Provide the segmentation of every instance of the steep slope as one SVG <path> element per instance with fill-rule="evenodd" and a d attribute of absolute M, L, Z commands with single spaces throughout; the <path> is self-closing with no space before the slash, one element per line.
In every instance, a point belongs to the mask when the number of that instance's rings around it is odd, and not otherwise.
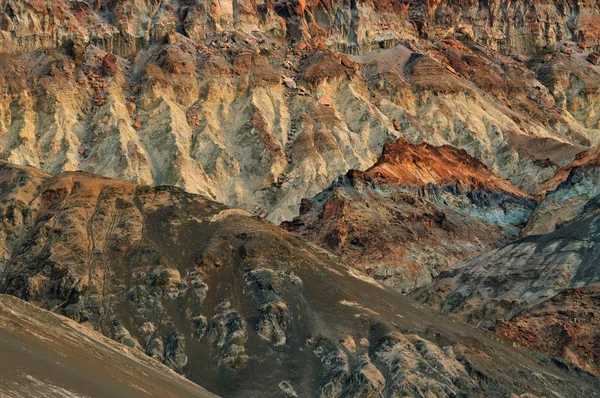
<path fill-rule="evenodd" d="M 0 289 L 88 325 L 134 349 L 143 351 L 212 391 L 225 396 L 308 396 L 339 397 L 362 396 L 506 396 L 511 394 L 560 395 L 568 397 L 599 395 L 600 380 L 576 367 L 504 345 L 484 333 L 446 319 L 366 277 L 328 253 L 256 217 L 175 188 L 139 186 L 84 173 L 69 172 L 51 178 L 36 171 L 3 163 L 0 168 L 0 180 L 12 199 L 0 202 L 3 223 L 11 224 L 12 235 L 3 241 L 8 258 L 0 264 Z"/>
<path fill-rule="evenodd" d="M 200 4 L 185 0 L 173 0 L 158 2 L 150 0 L 108 0 L 47 2 L 43 0 L 3 0 L 0 4 L 4 12 L 0 27 L 0 42 L 9 54 L 33 51 L 38 48 L 51 48 L 64 39 L 69 39 L 102 45 L 121 55 L 128 55 L 158 40 L 171 30 L 180 29 L 196 41 L 226 31 L 262 31 L 289 38 L 293 43 L 301 43 L 307 40 L 328 40 L 333 47 L 355 53 L 364 53 L 393 44 L 407 37 L 446 38 L 450 36 L 483 44 L 504 54 L 532 54 L 565 40 L 576 41 L 593 50 L 600 50 L 598 23 L 598 3 L 585 1 L 541 0 L 493 2 L 475 0 L 401 1 L 368 1 L 358 4 L 341 1 L 326 2 L 283 0 L 267 3 L 250 0 L 214 2 Z"/>
<path fill-rule="evenodd" d="M 598 260 L 599 248 L 600 197 L 595 197 L 586 204 L 578 216 L 570 223 L 548 234 L 531 236 L 458 265 L 453 269 L 443 272 L 431 285 L 425 286 L 414 293 L 414 297 L 435 307 L 447 314 L 454 314 L 472 324 L 496 330 L 498 334 L 506 336 L 527 347 L 577 363 L 600 375 L 598 364 L 600 359 L 596 343 L 599 333 L 597 318 L 598 305 L 597 290 L 600 279 L 600 270 Z"/>
<path fill-rule="evenodd" d="M 600 67 L 590 61 L 598 49 L 596 24 L 598 3 L 555 1 L 501 2 L 474 1 L 324 2 L 285 0 L 262 3 L 251 0 L 198 3 L 185 0 L 100 0 L 96 1 L 0 0 L 0 44 L 0 158 L 15 163 L 38 167 L 49 173 L 82 170 L 137 183 L 174 185 L 265 216 L 275 224 L 295 217 L 302 197 L 313 197 L 350 169 L 364 170 L 375 162 L 385 143 L 405 137 L 412 143 L 450 144 L 463 149 L 523 190 L 533 195 L 554 172 L 587 147 L 598 144 Z"/>
<path fill-rule="evenodd" d="M 579 154 L 574 161 L 558 170 L 556 174 L 544 184 L 536 197 L 538 204 L 536 209 L 523 232 L 524 236 L 551 232 L 572 221 L 580 212 L 589 200 L 600 194 L 600 146 Z"/>
<path fill-rule="evenodd" d="M 15 398 L 40 397 L 166 397 L 215 397 L 205 390 L 173 372 L 169 369 L 135 350 L 126 348 L 72 321 L 40 309 L 11 296 L 0 295 L 0 364 L 2 371 L 0 378 L 0 396 Z"/>
<path fill-rule="evenodd" d="M 518 237 L 520 229 L 527 221 L 534 205 L 533 199 L 503 179 L 497 177 L 484 165 L 461 150 L 448 146 L 437 147 L 424 143 L 413 145 L 404 140 L 385 145 L 381 158 L 365 172 L 351 171 L 313 199 L 304 201 L 300 210 L 301 215 L 282 225 L 286 228 L 352 262 L 368 274 L 383 283 L 403 291 L 408 291 L 429 282 L 441 271 L 457 263 L 501 246 Z"/>

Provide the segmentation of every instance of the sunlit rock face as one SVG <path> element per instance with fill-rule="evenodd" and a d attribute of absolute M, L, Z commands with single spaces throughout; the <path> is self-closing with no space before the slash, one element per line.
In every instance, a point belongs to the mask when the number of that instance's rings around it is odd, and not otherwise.
<path fill-rule="evenodd" d="M 35 166 L 52 173 L 79 169 L 133 182 L 174 185 L 265 216 L 275 224 L 296 217 L 301 199 L 314 196 L 351 169 L 365 170 L 375 163 L 385 144 L 403 137 L 413 143 L 450 144 L 463 149 L 527 193 L 535 194 L 544 182 L 582 150 L 598 144 L 598 108 L 599 68 L 591 61 L 597 48 L 596 3 L 587 5 L 558 2 L 337 2 L 283 1 L 262 3 L 251 1 L 216 2 L 168 1 L 2 1 L 0 27 L 0 157 L 11 162 Z"/>
<path fill-rule="evenodd" d="M 450 266 L 503 245 L 518 237 L 535 205 L 534 199 L 505 180 L 494 175 L 484 164 L 468 155 L 465 151 L 449 146 L 436 147 L 425 143 L 414 145 L 403 139 L 395 143 L 386 144 L 383 153 L 374 166 L 363 172 L 354 170 L 349 172 L 311 200 L 304 200 L 300 208 L 300 216 L 281 225 L 351 261 L 368 274 L 387 285 L 406 292 L 421 286 Z"/>

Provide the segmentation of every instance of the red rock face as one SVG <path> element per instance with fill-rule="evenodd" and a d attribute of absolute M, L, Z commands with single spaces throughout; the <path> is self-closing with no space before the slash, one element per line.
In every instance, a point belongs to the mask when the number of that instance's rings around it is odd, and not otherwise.
<path fill-rule="evenodd" d="M 600 375 L 600 352 L 598 348 L 598 342 L 600 338 L 600 285 L 596 284 L 580 288 L 568 289 L 522 313 L 518 316 L 507 321 L 501 320 L 497 322 L 495 330 L 496 334 L 534 351 L 541 352 L 554 357 L 562 358 L 579 366 L 595 374 Z"/>
<path fill-rule="evenodd" d="M 410 187 L 421 187 L 430 184 L 442 186 L 459 185 L 466 190 L 474 190 L 481 189 L 493 192 L 502 193 L 529 200 L 531 197 L 514 186 L 504 179 L 497 177 L 481 162 L 471 156 L 466 151 L 448 145 L 437 147 L 424 142 L 414 145 L 405 140 L 400 140 L 394 143 L 385 144 L 382 154 L 374 165 L 363 173 L 357 172 L 350 172 L 352 176 L 375 182 L 389 184 L 397 184 Z"/>
<path fill-rule="evenodd" d="M 531 197 L 492 173 L 487 167 L 463 151 L 450 146 L 437 147 L 424 143 L 413 145 L 404 140 L 384 145 L 383 153 L 374 166 L 363 172 L 352 170 L 329 188 L 303 204 L 299 217 L 282 225 L 293 231 L 352 262 L 365 272 L 385 284 L 403 291 L 409 291 L 429 282 L 439 273 L 448 267 L 503 244 L 517 236 L 520 228 L 526 221 L 532 205 Z"/>

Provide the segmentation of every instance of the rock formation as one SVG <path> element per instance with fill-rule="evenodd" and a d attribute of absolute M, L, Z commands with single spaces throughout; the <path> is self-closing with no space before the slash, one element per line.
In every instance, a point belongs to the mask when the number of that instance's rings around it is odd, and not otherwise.
<path fill-rule="evenodd" d="M 505 180 L 497 177 L 483 164 L 466 153 L 451 146 L 437 147 L 423 143 L 415 145 L 402 141 L 386 144 L 381 156 L 373 166 L 364 172 L 351 171 L 313 199 L 303 201 L 300 211 L 301 215 L 283 226 L 352 262 L 380 282 L 407 292 L 428 282 L 441 271 L 457 263 L 501 246 L 518 237 L 535 204 L 532 198 Z"/>
<path fill-rule="evenodd" d="M 286 0 L 262 3 L 252 0 L 230 2 L 152 1 L 93 1 L 1 0 L 0 37 L 0 157 L 11 162 L 38 167 L 49 173 L 82 170 L 137 183 L 175 185 L 263 215 L 276 224 L 296 216 L 301 199 L 317 194 L 350 169 L 364 170 L 374 164 L 386 143 L 404 137 L 412 143 L 451 144 L 464 150 L 529 194 L 535 194 L 546 180 L 583 150 L 598 143 L 600 69 L 587 59 L 598 50 L 597 29 L 598 3 L 557 1 L 497 2 L 470 1 L 326 2 Z"/>
<path fill-rule="evenodd" d="M 526 227 L 523 232 L 524 236 L 551 232 L 572 221 L 581 211 L 588 201 L 600 194 L 600 146 L 593 149 L 579 154 L 573 162 L 559 169 L 555 175 L 543 185 L 536 197 L 538 204 Z"/>
<path fill-rule="evenodd" d="M 588 202 L 573 221 L 547 234 L 530 236 L 466 262 L 440 274 L 432 284 L 423 287 L 414 293 L 414 297 L 439 309 L 444 313 L 453 314 L 472 324 L 493 330 L 497 333 L 531 349 L 566 359 L 600 375 L 598 365 L 600 358 L 595 344 L 600 332 L 596 319 L 598 307 L 597 288 L 600 281 L 598 224 L 600 215 L 600 196 Z"/>
<path fill-rule="evenodd" d="M 0 286 L 1 290 L 63 315 L 95 329 L 125 345 L 126 352 L 143 352 L 171 367 L 215 393 L 225 396 L 311 396 L 334 397 L 368 396 L 547 395 L 555 392 L 564 396 L 595 395 L 600 387 L 600 380 L 567 362 L 551 359 L 502 344 L 481 331 L 447 320 L 408 298 L 386 288 L 330 254 L 244 211 L 233 209 L 174 187 L 152 187 L 136 185 L 80 172 L 69 172 L 52 177 L 28 167 L 0 164 L 3 197 L 0 204 L 3 225 L 11 225 L 1 243 L 5 257 L 0 266 Z M 30 306 L 21 303 L 18 307 L 35 312 Z"/>

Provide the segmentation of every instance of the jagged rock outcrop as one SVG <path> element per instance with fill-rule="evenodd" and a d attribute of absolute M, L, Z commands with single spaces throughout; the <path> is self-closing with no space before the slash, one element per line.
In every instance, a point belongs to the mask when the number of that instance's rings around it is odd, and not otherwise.
<path fill-rule="evenodd" d="M 527 227 L 522 231 L 524 235 L 542 234 L 551 232 L 571 222 L 583 209 L 587 202 L 600 194 L 600 146 L 593 149 L 579 154 L 573 162 L 559 169 L 555 175 L 543 185 L 536 197 L 538 204 L 528 223 Z"/>
<path fill-rule="evenodd" d="M 141 186 L 79 172 L 69 172 L 53 177 L 28 168 L 1 163 L 0 180 L 7 199 L 0 201 L 1 222 L 11 226 L 9 235 L 2 242 L 6 256 L 0 263 L 0 289 L 83 323 L 128 345 L 127 352 L 140 351 L 164 362 L 211 391 L 226 396 L 315 396 L 332 397 L 369 396 L 546 395 L 556 393 L 569 397 L 598 395 L 600 379 L 566 362 L 553 360 L 502 344 L 476 329 L 446 320 L 430 310 L 370 279 L 329 253 L 243 211 L 230 208 L 177 188 Z"/>
<path fill-rule="evenodd" d="M 73 321 L 41 309 L 11 296 L 0 295 L 0 364 L 3 370 L 0 380 L 0 395 L 13 398 L 42 397 L 54 398 L 65 397 L 195 397 L 210 398 L 215 396 L 135 349 L 129 349 Z"/>
<path fill-rule="evenodd" d="M 535 204 L 532 198 L 505 180 L 497 177 L 482 163 L 471 157 L 465 151 L 449 146 L 437 147 L 423 143 L 416 145 L 401 140 L 396 143 L 385 144 L 383 153 L 374 166 L 365 171 L 351 171 L 313 199 L 303 201 L 299 216 L 282 224 L 286 228 L 350 261 L 380 282 L 403 291 L 409 291 L 429 282 L 440 272 L 457 263 L 501 246 L 518 237 Z"/>
<path fill-rule="evenodd" d="M 600 68 L 587 60 L 595 50 L 597 4 L 558 1 L 504 2 L 367 2 L 363 3 L 284 1 L 260 3 L 253 1 L 218 2 L 160 1 L 92 1 L 1 0 L 0 37 L 0 157 L 11 162 L 39 167 L 49 173 L 82 170 L 138 183 L 176 185 L 231 205 L 264 215 L 275 224 L 296 217 L 301 198 L 313 197 L 350 169 L 366 169 L 375 162 L 385 143 L 405 137 L 412 143 L 450 144 L 463 149 L 530 195 L 579 152 L 598 142 Z"/>
<path fill-rule="evenodd" d="M 600 20 L 597 2 L 554 0 L 499 1 L 457 0 L 435 0 L 431 1 L 410 1 L 414 7 L 415 19 L 419 28 L 426 34 L 440 37 L 456 36 L 464 40 L 471 40 L 485 45 L 504 54 L 533 54 L 544 48 L 566 40 L 576 41 L 591 48 L 597 48 L 600 44 L 600 32 L 598 28 Z"/>
<path fill-rule="evenodd" d="M 408 37 L 441 38 L 453 37 L 486 45 L 491 49 L 506 54 L 533 54 L 544 48 L 569 40 L 578 42 L 585 47 L 597 49 L 600 44 L 598 27 L 598 4 L 592 1 L 536 0 L 503 2 L 499 1 L 462 0 L 426 1 L 367 1 L 360 3 L 341 1 L 320 2 L 301 0 L 283 0 L 262 3 L 254 0 L 197 2 L 181 0 L 173 0 L 158 2 L 150 0 L 86 0 L 49 2 L 42 0 L 3 0 L 0 4 L 4 13 L 0 23 L 1 43 L 8 53 L 26 52 L 41 48 L 52 48 L 66 39 L 101 45 L 104 49 L 128 56 L 142 47 L 153 43 L 171 30 L 178 29 L 196 41 L 229 30 L 249 31 L 258 30 L 300 42 L 308 40 L 327 40 L 330 45 L 346 52 L 365 53 L 377 48 L 389 47 Z"/>
<path fill-rule="evenodd" d="M 597 309 L 597 286 L 600 281 L 598 223 L 600 219 L 600 197 L 596 196 L 586 204 L 573 221 L 547 234 L 530 236 L 466 262 L 440 274 L 432 284 L 425 286 L 413 293 L 414 297 L 435 307 L 447 314 L 453 314 L 472 324 L 494 330 L 499 334 L 534 350 L 566 359 L 598 374 L 600 358 L 594 342 L 598 338 Z"/>

